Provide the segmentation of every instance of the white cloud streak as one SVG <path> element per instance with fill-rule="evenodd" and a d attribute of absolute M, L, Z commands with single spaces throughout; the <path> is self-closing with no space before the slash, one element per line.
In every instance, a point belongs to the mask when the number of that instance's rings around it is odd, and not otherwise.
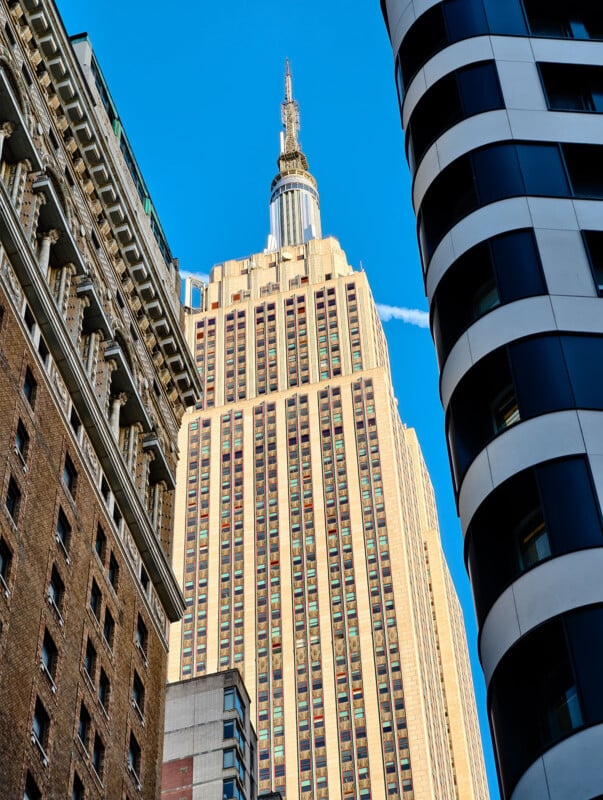
<path fill-rule="evenodd" d="M 189 277 L 194 278 L 201 280 L 206 283 L 210 282 L 209 281 L 209 275 L 205 273 L 197 272 L 188 270 L 180 269 L 180 274 L 182 281 Z"/>
<path fill-rule="evenodd" d="M 429 328 L 429 317 L 428 312 L 417 309 L 411 309 L 404 307 L 393 306 L 377 303 L 377 308 L 381 321 L 386 322 L 393 320 L 399 320 L 405 323 L 413 325 L 422 328 Z"/>

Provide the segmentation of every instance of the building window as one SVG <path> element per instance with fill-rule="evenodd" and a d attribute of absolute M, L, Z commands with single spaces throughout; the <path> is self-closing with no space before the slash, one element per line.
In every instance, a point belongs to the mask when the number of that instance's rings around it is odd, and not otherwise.
<path fill-rule="evenodd" d="M 236 710 L 239 716 L 244 723 L 245 719 L 245 707 L 237 688 L 235 687 L 229 687 L 224 690 L 224 710 L 227 711 Z"/>
<path fill-rule="evenodd" d="M 10 570 L 12 559 L 12 553 L 4 538 L 0 537 L 0 584 L 4 590 L 5 596 L 8 596 L 8 585 Z"/>
<path fill-rule="evenodd" d="M 15 451 L 20 457 L 23 462 L 25 462 L 29 445 L 29 436 L 23 422 L 19 419 L 15 436 Z"/>
<path fill-rule="evenodd" d="M 84 668 L 90 680 L 94 683 L 96 668 L 96 651 L 89 637 L 87 641 L 84 659 Z"/>
<path fill-rule="evenodd" d="M 243 782 L 245 779 L 245 769 L 237 751 L 235 748 L 230 748 L 223 751 L 223 769 L 228 769 L 235 768 Z"/>
<path fill-rule="evenodd" d="M 597 292 L 599 296 L 603 296 L 603 231 L 583 231 L 582 234 L 585 247 L 591 268 Z"/>
<path fill-rule="evenodd" d="M 93 751 L 92 756 L 92 765 L 99 779 L 102 783 L 102 777 L 104 765 L 105 753 L 105 747 L 99 735 L 95 734 Z"/>
<path fill-rule="evenodd" d="M 88 740 L 90 732 L 91 718 L 89 713 L 83 702 L 80 704 L 80 712 L 78 724 L 78 737 L 84 748 L 87 752 L 88 746 Z"/>
<path fill-rule="evenodd" d="M 141 749 L 136 738 L 131 731 L 130 736 L 128 752 L 128 767 L 133 772 L 137 782 L 140 782 L 139 777 L 141 773 Z"/>
<path fill-rule="evenodd" d="M 36 743 L 42 752 L 45 759 L 46 757 L 44 752 L 47 746 L 50 723 L 50 719 L 40 699 L 38 697 L 36 701 L 32 726 L 32 732 Z"/>
<path fill-rule="evenodd" d="M 82 782 L 77 773 L 74 773 L 72 792 L 71 796 L 71 800 L 84 800 L 85 794 L 84 786 Z"/>
<path fill-rule="evenodd" d="M 115 591 L 117 592 L 118 588 L 119 572 L 119 566 L 117 561 L 112 551 L 109 558 L 108 577 L 110 583 Z"/>
<path fill-rule="evenodd" d="M 144 717 L 145 690 L 144 686 L 136 670 L 134 673 L 132 689 L 132 702 L 142 720 Z"/>
<path fill-rule="evenodd" d="M 100 622 L 100 616 L 102 597 L 101 592 L 95 579 L 93 579 L 90 594 L 89 606 L 92 612 L 96 619 Z"/>
<path fill-rule="evenodd" d="M 50 681 L 53 692 L 56 692 L 55 680 L 58 652 L 55 644 L 48 630 L 45 630 L 43 640 L 40 660 L 41 668 L 45 673 Z"/>
<path fill-rule="evenodd" d="M 236 779 L 229 779 L 223 781 L 223 800 L 244 800 L 244 795 L 240 788 Z"/>
<path fill-rule="evenodd" d="M 29 367 L 26 370 L 23 386 L 23 393 L 31 408 L 33 409 L 35 402 L 37 384 Z"/>
<path fill-rule="evenodd" d="M 106 551 L 106 544 L 107 540 L 104 532 L 100 525 L 96 527 L 97 529 L 95 541 L 95 550 L 100 561 L 104 564 L 105 555 Z"/>
<path fill-rule="evenodd" d="M 475 513 L 466 533 L 466 558 L 473 589 L 478 622 L 481 626 L 492 605 L 507 587 L 523 573 L 550 557 L 603 545 L 603 527 L 599 508 L 587 463 L 583 457 L 575 457 L 541 464 L 518 473 L 494 489 Z"/>
<path fill-rule="evenodd" d="M 42 795 L 30 772 L 28 771 L 27 775 L 25 788 L 23 798 L 23 800 L 41 800 Z"/>
<path fill-rule="evenodd" d="M 447 130 L 468 117 L 491 110 L 504 108 L 504 104 L 494 61 L 479 62 L 455 71 L 433 84 L 421 98 L 412 112 L 406 131 L 405 138 L 409 162 L 413 171 L 431 144 Z"/>
<path fill-rule="evenodd" d="M 136 645 L 142 653 L 146 661 L 148 641 L 148 633 L 147 628 L 140 614 L 138 613 L 136 633 Z"/>
<path fill-rule="evenodd" d="M 577 0 L 569 6 L 565 3 L 551 2 L 547 0 L 523 0 L 526 14 L 532 35 L 560 38 L 589 39 L 603 39 L 603 22 L 599 8 L 588 0 Z"/>
<path fill-rule="evenodd" d="M 106 643 L 112 651 L 113 650 L 114 644 L 115 622 L 110 612 L 106 607 L 105 612 L 103 631 L 103 636 Z"/>
<path fill-rule="evenodd" d="M 603 112 L 603 68 L 580 65 L 549 63 L 540 63 L 538 66 L 549 109 L 565 111 L 580 111 Z"/>
<path fill-rule="evenodd" d="M 546 289 L 535 239 L 532 230 L 520 230 L 494 237 L 470 249 L 451 265 L 437 286 L 431 306 L 432 329 L 441 367 L 451 349 L 464 331 L 477 320 L 496 307 L 523 298 L 544 294 Z"/>
<path fill-rule="evenodd" d="M 21 493 L 17 484 L 13 477 L 11 475 L 9 482 L 5 504 L 8 513 L 16 524 L 18 515 L 21 498 Z"/>
<path fill-rule="evenodd" d="M 63 472 L 63 482 L 65 487 L 72 496 L 74 496 L 76 487 L 77 476 L 77 472 L 69 455 L 66 453 L 65 458 Z"/>
<path fill-rule="evenodd" d="M 502 788 L 505 796 L 510 797 L 519 779 L 528 767 L 551 747 L 585 725 L 600 725 L 603 721 L 603 700 L 600 693 L 600 676 L 603 669 L 603 607 L 590 605 L 548 621 L 523 637 L 503 656 L 492 677 L 489 690 L 488 709 L 495 736 Z"/>
<path fill-rule="evenodd" d="M 59 618 L 59 623 L 62 624 L 62 619 L 61 614 L 64 595 L 64 584 L 55 565 L 53 565 L 50 581 L 49 583 L 48 596 L 49 603 L 53 606 Z"/>
<path fill-rule="evenodd" d="M 71 537 L 71 526 L 68 521 L 66 516 L 61 508 L 59 508 L 56 529 L 56 540 L 65 554 L 68 564 L 69 562 L 69 557 L 68 555 Z"/>
<path fill-rule="evenodd" d="M 100 672 L 97 696 L 100 703 L 106 714 L 109 709 L 109 703 L 111 687 L 109 678 L 102 667 Z"/>

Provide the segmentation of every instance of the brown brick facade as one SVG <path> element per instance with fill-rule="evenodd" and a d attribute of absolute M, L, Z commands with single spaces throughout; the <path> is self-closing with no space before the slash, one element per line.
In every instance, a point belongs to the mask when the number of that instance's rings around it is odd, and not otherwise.
<path fill-rule="evenodd" d="M 103 81 L 92 53 L 97 80 L 85 70 L 62 26 L 54 2 L 0 2 L 0 794 L 2 800 L 92 798 L 152 800 L 160 795 L 168 624 L 181 616 L 184 604 L 168 562 L 172 541 L 173 488 L 178 424 L 186 405 L 194 401 L 196 376 L 191 374 L 188 354 L 181 355 L 179 278 L 168 248 L 142 214 L 141 178 L 135 187 L 119 141 L 107 138 L 112 129 L 101 98 L 91 99 Z"/>

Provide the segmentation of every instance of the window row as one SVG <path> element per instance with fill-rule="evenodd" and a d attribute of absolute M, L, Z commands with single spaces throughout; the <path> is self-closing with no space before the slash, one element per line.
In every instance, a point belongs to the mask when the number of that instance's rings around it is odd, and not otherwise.
<path fill-rule="evenodd" d="M 494 736 L 502 788 L 503 800 L 510 798 L 520 777 L 541 755 L 554 745 L 583 727 L 603 723 L 603 695 L 599 679 L 603 671 L 603 606 L 589 606 L 554 618 L 527 634 L 508 651 L 497 666 L 489 686 L 488 709 Z"/>
<path fill-rule="evenodd" d="M 419 101 L 413 111 L 407 126 L 405 134 L 407 157 L 413 172 L 432 143 L 446 131 L 461 121 L 474 115 L 505 107 L 494 61 L 485 61 L 472 64 L 450 73 L 432 85 Z"/>
<path fill-rule="evenodd" d="M 532 230 L 524 229 L 499 235 L 470 249 L 452 264 L 439 283 L 431 303 L 432 330 L 440 365 L 444 363 L 450 351 L 463 332 L 477 320 L 494 308 L 522 298 L 545 294 L 547 290 L 542 271 L 537 245 Z"/>
<path fill-rule="evenodd" d="M 435 54 L 454 43 L 476 36 L 487 35 L 510 35 L 603 40 L 603 16 L 598 5 L 590 0 L 576 0 L 570 4 L 563 0 L 507 0 L 503 3 L 498 0 L 448 0 L 430 8 L 416 20 L 403 39 L 397 58 L 396 73 L 400 102 L 403 101 L 405 91 L 418 70 Z"/>
<path fill-rule="evenodd" d="M 595 145 L 518 142 L 499 142 L 467 153 L 451 163 L 436 177 L 426 192 L 418 213 L 418 226 L 424 269 L 443 236 L 463 218 L 485 205 L 505 199 L 524 195 L 563 198 L 603 199 L 603 146 Z M 455 197 L 455 202 L 450 204 L 450 197 Z"/>
<path fill-rule="evenodd" d="M 477 510 L 468 528 L 465 541 L 465 555 L 473 591 L 478 622 L 481 626 L 493 604 L 510 584 L 527 571 L 548 559 L 585 548 L 603 547 L 603 531 L 601 515 L 588 466 L 584 457 L 576 457 L 541 464 L 518 473 L 495 489 Z"/>
<path fill-rule="evenodd" d="M 460 381 L 451 398 L 446 419 L 447 435 L 457 491 L 470 464 L 480 451 L 497 435 L 516 423 L 542 414 L 574 408 L 603 410 L 603 374 L 592 366 L 603 363 L 603 337 L 571 334 L 548 334 L 518 341 L 497 349 L 479 361 Z"/>

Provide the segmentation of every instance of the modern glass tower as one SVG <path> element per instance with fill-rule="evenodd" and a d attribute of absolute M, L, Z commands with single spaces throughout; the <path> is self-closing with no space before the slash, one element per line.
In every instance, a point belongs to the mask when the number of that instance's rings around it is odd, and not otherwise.
<path fill-rule="evenodd" d="M 289 800 L 404 797 L 428 800 L 486 798 L 488 794 L 461 611 L 441 549 L 433 491 L 414 432 L 400 422 L 391 381 L 386 342 L 365 273 L 352 270 L 335 238 L 321 238 L 317 190 L 298 141 L 298 114 L 287 71 L 283 145 L 271 201 L 271 235 L 266 252 L 214 266 L 199 309 L 186 314 L 186 334 L 203 382 L 203 399 L 195 412 L 184 417 L 180 440 L 181 468 L 177 479 L 175 569 L 181 580 L 187 607 L 183 622 L 171 631 L 169 678 L 172 682 L 238 666 L 250 691 L 258 736 L 258 789 L 279 791 Z"/>
<path fill-rule="evenodd" d="M 599 3 L 532 0 L 383 0 L 382 7 L 395 54 L 396 76 L 408 160 L 413 176 L 413 198 L 433 333 L 441 369 L 441 389 L 454 482 L 479 626 L 479 651 L 488 688 L 488 707 L 503 797 L 515 800 L 566 798 L 588 800 L 603 795 L 603 695 L 600 678 L 603 670 L 603 531 L 601 522 L 603 405 L 603 271 L 603 17 Z"/>

